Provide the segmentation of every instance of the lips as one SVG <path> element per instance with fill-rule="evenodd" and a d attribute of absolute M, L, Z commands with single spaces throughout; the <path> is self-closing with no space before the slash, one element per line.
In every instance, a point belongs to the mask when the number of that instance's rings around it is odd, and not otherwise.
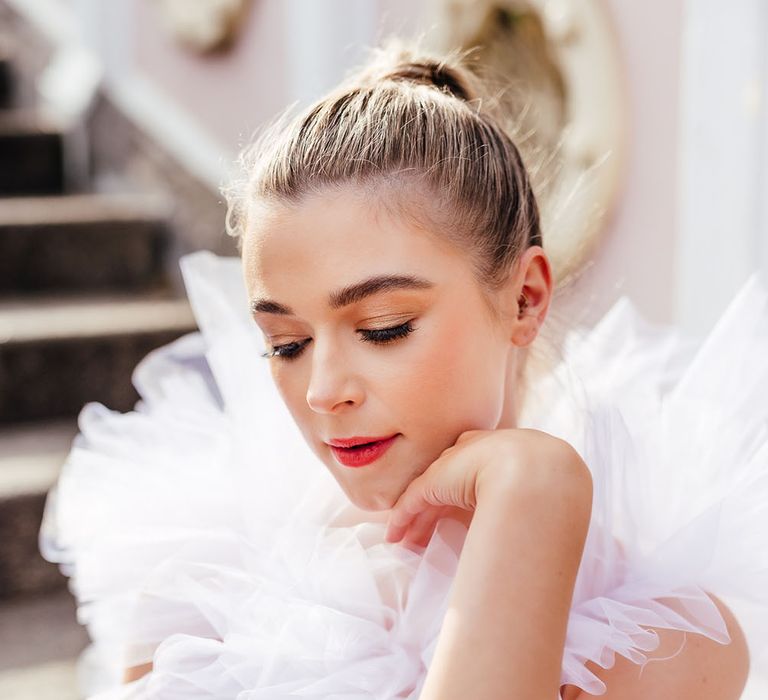
<path fill-rule="evenodd" d="M 371 463 L 380 458 L 394 442 L 400 433 L 384 438 L 358 437 L 334 440 L 328 442 L 335 457 L 343 466 L 352 467 L 361 467 Z"/>
<path fill-rule="evenodd" d="M 345 448 L 354 447 L 363 444 L 381 442 L 394 436 L 389 434 L 388 436 L 374 437 L 356 436 L 349 438 L 342 438 L 329 440 L 327 444 L 337 447 Z"/>

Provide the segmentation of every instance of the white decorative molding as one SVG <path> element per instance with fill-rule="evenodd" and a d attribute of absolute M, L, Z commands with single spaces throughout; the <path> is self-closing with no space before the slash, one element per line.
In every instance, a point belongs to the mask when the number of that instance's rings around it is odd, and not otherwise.
<path fill-rule="evenodd" d="M 154 0 L 159 9 L 167 27 L 183 45 L 202 53 L 210 52 L 229 46 L 234 39 L 251 0 L 190 0 Z"/>
<path fill-rule="evenodd" d="M 760 268 L 768 274 L 768 110 L 765 103 L 768 86 L 768 5 L 762 0 L 742 0 L 737 3 L 724 3 L 717 0 L 687 0 L 685 7 L 685 32 L 682 40 L 679 175 L 679 218 L 678 222 L 676 320 L 693 335 L 704 335 L 727 306 L 729 300 L 752 272 Z"/>

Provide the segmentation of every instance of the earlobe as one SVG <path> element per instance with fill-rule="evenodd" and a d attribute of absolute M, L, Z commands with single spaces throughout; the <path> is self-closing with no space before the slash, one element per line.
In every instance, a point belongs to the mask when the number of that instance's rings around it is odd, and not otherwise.
<path fill-rule="evenodd" d="M 511 336 L 512 344 L 522 347 L 529 345 L 534 340 L 538 333 L 538 315 L 534 310 L 529 312 L 530 303 L 527 296 L 521 293 L 518 299 L 518 309 L 517 318 L 513 325 Z"/>
<path fill-rule="evenodd" d="M 520 347 L 524 347 L 529 345 L 534 341 L 538 334 L 538 320 L 536 316 L 532 315 L 526 315 L 521 313 L 518 320 L 515 324 L 510 339 L 513 344 Z"/>

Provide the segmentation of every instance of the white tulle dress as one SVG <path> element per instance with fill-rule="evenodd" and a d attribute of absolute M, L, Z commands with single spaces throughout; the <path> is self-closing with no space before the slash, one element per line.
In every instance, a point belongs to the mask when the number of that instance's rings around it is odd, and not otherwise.
<path fill-rule="evenodd" d="M 249 316 L 238 260 L 200 251 L 182 259 L 182 270 L 200 330 L 151 353 L 135 370 L 134 382 L 142 398 L 133 412 L 121 414 L 91 402 L 79 416 L 80 431 L 56 486 L 50 491 L 40 537 L 41 552 L 67 575 L 92 642 L 80 658 L 82 692 L 92 698 L 274 700 L 297 697 L 336 700 L 418 698 L 435 648 L 466 530 L 457 520 L 442 520 L 425 550 L 384 542 L 386 515 L 357 511 L 303 439 L 279 397 L 262 352 L 263 339 Z M 652 627 L 687 631 L 728 643 L 727 627 L 705 590 L 729 603 L 747 633 L 753 672 L 765 673 L 768 644 L 768 292 L 756 275 L 745 284 L 703 343 L 693 343 L 670 328 L 646 324 L 626 298 L 620 299 L 593 329 L 570 332 L 559 367 L 534 385 L 520 427 L 536 427 L 568 440 L 581 453 L 594 475 L 593 517 L 573 595 L 561 679 L 599 696 L 606 686 L 584 666 L 587 659 L 608 669 L 618 654 L 640 665 L 659 644 Z M 137 681 L 120 684 L 122 669 L 151 661 L 154 670 Z"/>

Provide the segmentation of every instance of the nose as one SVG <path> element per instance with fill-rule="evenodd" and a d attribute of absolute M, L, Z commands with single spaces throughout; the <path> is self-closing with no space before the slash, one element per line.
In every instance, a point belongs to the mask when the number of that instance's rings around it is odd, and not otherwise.
<path fill-rule="evenodd" d="M 319 413 L 331 413 L 346 405 L 358 405 L 362 402 L 364 394 L 362 385 L 349 363 L 338 351 L 334 351 L 328 344 L 324 346 L 314 339 L 310 379 L 307 387 L 306 398 L 308 405 L 315 411 Z"/>

